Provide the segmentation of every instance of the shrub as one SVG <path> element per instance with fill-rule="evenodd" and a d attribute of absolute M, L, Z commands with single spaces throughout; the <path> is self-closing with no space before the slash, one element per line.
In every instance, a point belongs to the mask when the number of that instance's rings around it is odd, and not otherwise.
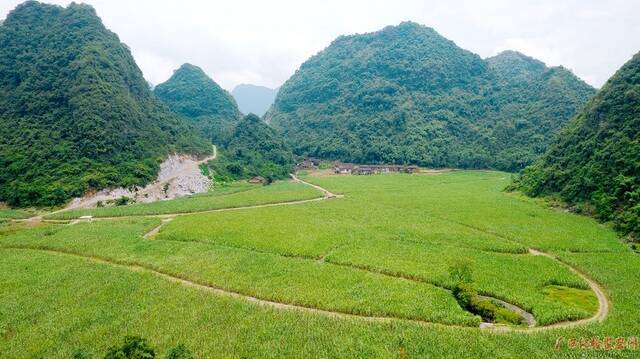
<path fill-rule="evenodd" d="M 142 359 L 155 358 L 155 351 L 150 346 L 146 340 L 142 338 L 134 336 L 125 336 L 123 343 L 120 347 L 112 347 L 105 356 L 105 359 Z"/>
<path fill-rule="evenodd" d="M 165 358 L 168 359 L 195 359 L 194 355 L 186 346 L 182 344 L 178 344 L 177 346 L 170 350 L 167 354 Z"/>
<path fill-rule="evenodd" d="M 136 201 L 126 196 L 123 196 L 119 198 L 114 202 L 116 206 L 124 206 L 134 202 Z"/>
<path fill-rule="evenodd" d="M 452 263 L 449 267 L 449 274 L 452 281 L 456 286 L 462 283 L 472 283 L 472 271 L 468 260 L 461 259 Z"/>
<path fill-rule="evenodd" d="M 452 292 L 454 296 L 460 305 L 465 308 L 469 310 L 472 306 L 473 301 L 477 297 L 477 293 L 475 289 L 471 283 L 460 283 L 453 288 Z"/>

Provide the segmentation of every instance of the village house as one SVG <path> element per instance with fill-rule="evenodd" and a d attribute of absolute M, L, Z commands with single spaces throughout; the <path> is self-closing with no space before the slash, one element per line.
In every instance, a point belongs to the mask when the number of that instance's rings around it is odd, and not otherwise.
<path fill-rule="evenodd" d="M 264 184 L 266 181 L 264 177 L 260 176 L 256 176 L 248 180 L 249 183 L 256 184 Z"/>
<path fill-rule="evenodd" d="M 352 173 L 358 175 L 365 175 L 385 173 L 406 173 L 411 174 L 415 173 L 419 171 L 419 167 L 415 166 L 391 165 L 360 165 L 353 168 Z"/>
<path fill-rule="evenodd" d="M 333 165 L 333 170 L 335 174 L 351 174 L 354 168 L 354 165 L 352 164 L 337 163 Z"/>
<path fill-rule="evenodd" d="M 296 170 L 313 170 L 318 169 L 319 166 L 321 161 L 320 159 L 313 157 L 307 157 L 296 165 Z"/>

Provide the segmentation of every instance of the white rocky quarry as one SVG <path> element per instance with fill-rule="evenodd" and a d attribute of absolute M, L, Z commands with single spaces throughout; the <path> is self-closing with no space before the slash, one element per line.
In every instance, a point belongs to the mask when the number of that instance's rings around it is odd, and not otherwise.
<path fill-rule="evenodd" d="M 208 191 L 211 185 L 211 180 L 206 176 L 201 173 L 199 165 L 211 159 L 215 158 L 216 153 L 214 148 L 214 155 L 202 160 L 198 160 L 190 156 L 177 154 L 171 155 L 161 164 L 159 174 L 156 180 L 144 187 L 107 189 L 87 194 L 83 197 L 73 199 L 66 208 L 94 208 L 100 203 L 106 204 L 125 197 L 135 200 L 136 203 L 145 203 L 178 198 Z"/>

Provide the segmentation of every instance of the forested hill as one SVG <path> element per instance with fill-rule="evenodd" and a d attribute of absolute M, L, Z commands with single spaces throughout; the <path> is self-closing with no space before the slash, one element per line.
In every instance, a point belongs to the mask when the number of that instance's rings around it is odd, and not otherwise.
<path fill-rule="evenodd" d="M 486 97 L 490 105 L 482 116 L 489 121 L 494 142 L 497 162 L 495 168 L 511 171 L 521 169 L 535 160 L 546 150 L 554 136 L 584 105 L 587 100 L 595 93 L 594 89 L 563 67 L 548 68 L 541 62 L 517 52 L 507 51 L 486 60 L 492 72 L 491 95 Z"/>
<path fill-rule="evenodd" d="M 604 221 L 613 221 L 619 230 L 637 238 L 640 233 L 640 53 L 638 53 L 615 74 L 585 107 L 567 126 L 556 139 L 542 158 L 533 165 L 525 169 L 520 177 L 515 182 L 515 186 L 530 195 L 539 196 L 557 196 L 582 211 L 591 212 Z"/>
<path fill-rule="evenodd" d="M 293 154 L 280 134 L 266 124 L 253 113 L 244 117 L 236 126 L 224 148 L 219 153 L 218 158 L 210 163 L 214 171 L 214 178 L 219 181 L 225 181 L 260 176 L 264 177 L 269 181 L 285 178 L 292 172 L 294 164 Z"/>
<path fill-rule="evenodd" d="M 517 53 L 508 52 L 486 60 L 457 46 L 430 28 L 408 22 L 373 33 L 339 37 L 327 48 L 309 59 L 282 87 L 266 119 L 289 139 L 298 154 L 361 163 L 402 163 L 441 167 L 520 169 L 530 163 L 542 153 L 553 136 L 593 93 L 594 89 L 563 68 L 547 68 L 544 64 Z"/>
<path fill-rule="evenodd" d="M 234 99 L 227 91 L 223 89 L 213 80 L 207 76 L 201 68 L 190 64 L 185 64 L 176 70 L 169 80 L 155 87 L 154 93 L 175 112 L 189 119 L 213 141 L 218 144 L 228 136 L 232 128 L 240 119 L 241 115 Z"/>
<path fill-rule="evenodd" d="M 0 169 L 0 200 L 15 206 L 41 206 L 59 204 L 72 197 L 81 195 L 90 188 L 141 185 L 153 179 L 157 173 L 160 161 L 171 151 L 177 151 L 203 154 L 210 151 L 210 144 L 174 115 L 153 96 L 126 46 L 119 41 L 118 36 L 106 29 L 92 7 L 73 3 L 66 8 L 29 1 L 20 5 L 9 14 L 0 27 Z"/>

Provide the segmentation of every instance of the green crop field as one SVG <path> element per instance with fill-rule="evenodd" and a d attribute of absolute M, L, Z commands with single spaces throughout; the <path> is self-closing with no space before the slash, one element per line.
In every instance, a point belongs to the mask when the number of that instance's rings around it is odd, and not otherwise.
<path fill-rule="evenodd" d="M 632 356 L 640 353 L 633 350 L 633 337 L 640 336 L 640 292 L 637 279 L 640 259 L 613 231 L 591 219 L 550 208 L 536 200 L 502 191 L 510 181 L 509 173 L 481 171 L 458 171 L 436 175 L 306 176 L 302 179 L 344 196 L 288 205 L 254 208 L 239 207 L 321 198 L 321 192 L 303 183 L 283 182 L 260 188 L 236 188 L 212 194 L 153 204 L 56 213 L 52 218 L 69 219 L 88 214 L 98 217 L 119 217 L 74 224 L 4 222 L 0 228 L 0 357 L 70 357 L 79 350 L 99 356 L 128 334 L 144 337 L 162 354 L 182 342 L 198 357 L 509 357 L 544 358 L 556 354 L 579 356 Z M 461 306 L 454 295 L 456 284 L 451 268 L 465 267 L 478 294 L 507 302 L 532 314 L 536 322 L 532 329 L 523 324 L 480 330 L 482 318 Z M 608 340 L 625 339 L 625 348 L 573 349 L 572 340 Z M 230 207 L 238 210 L 185 214 L 167 222 L 141 215 L 197 212 Z M 160 232 L 145 240 L 145 234 L 155 229 Z M 598 289 L 607 297 L 597 299 Z"/>
<path fill-rule="evenodd" d="M 172 200 L 135 204 L 125 206 L 107 207 L 91 209 L 75 209 L 56 213 L 45 217 L 47 219 L 63 220 L 77 218 L 83 216 L 106 217 L 116 217 L 131 216 L 199 212 L 224 208 L 232 208 L 242 206 L 258 205 L 303 200 L 321 197 L 321 193 L 306 185 L 292 181 L 281 181 L 269 186 L 256 185 L 240 182 L 225 186 L 206 193 Z"/>
<path fill-rule="evenodd" d="M 0 221 L 4 220 L 15 219 L 21 219 L 30 217 L 32 214 L 26 211 L 21 210 L 7 209 L 0 209 Z"/>

